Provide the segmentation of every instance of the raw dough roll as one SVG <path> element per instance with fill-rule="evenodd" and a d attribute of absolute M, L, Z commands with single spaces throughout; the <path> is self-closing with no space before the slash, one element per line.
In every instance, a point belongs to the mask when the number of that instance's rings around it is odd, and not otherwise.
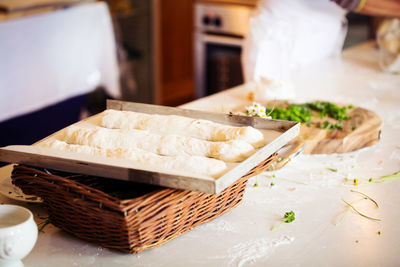
<path fill-rule="evenodd" d="M 211 141 L 222 141 L 239 140 L 244 141 L 256 147 L 263 146 L 265 143 L 263 134 L 258 130 L 250 126 L 244 127 L 235 127 L 221 124 L 206 120 L 194 119 L 182 116 L 149 114 L 127 111 L 120 111 L 109 109 L 104 112 L 101 124 L 104 127 L 112 129 L 124 129 L 128 130 L 133 129 L 145 130 L 157 132 L 161 134 L 172 134 L 183 135 Z"/>
<path fill-rule="evenodd" d="M 110 148 L 100 148 L 81 145 L 68 144 L 65 142 L 57 140 L 51 142 L 42 144 L 39 146 L 77 153 L 82 153 L 96 156 L 100 156 L 112 158 L 117 158 L 128 159 L 140 163 L 149 164 L 171 170 L 178 170 L 190 173 L 196 173 L 214 177 L 215 178 L 221 176 L 226 169 L 226 164 L 222 161 L 205 157 L 193 156 L 162 156 L 136 148 L 132 149 Z"/>
<path fill-rule="evenodd" d="M 212 142 L 184 136 L 172 135 L 162 135 L 141 130 L 131 130 L 109 129 L 100 127 L 94 128 L 82 128 L 74 126 L 66 128 L 63 140 L 70 144 L 76 144 L 102 148 L 115 148 L 132 149 L 137 148 L 161 155 L 172 156 L 184 155 L 201 156 L 214 158 L 229 162 L 236 162 L 244 160 L 255 152 L 255 149 L 249 144 L 243 141 L 237 140 L 222 142 Z"/>

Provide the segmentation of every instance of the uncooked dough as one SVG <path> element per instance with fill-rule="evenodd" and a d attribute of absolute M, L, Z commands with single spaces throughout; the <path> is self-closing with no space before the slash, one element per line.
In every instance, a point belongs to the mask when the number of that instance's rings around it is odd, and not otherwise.
<path fill-rule="evenodd" d="M 63 140 L 70 144 L 88 145 L 92 147 L 107 148 L 115 148 L 132 149 L 137 148 L 157 154 L 169 156 L 187 155 L 209 157 L 214 158 L 229 162 L 238 162 L 247 158 L 255 152 L 253 146 L 241 140 L 233 140 L 225 142 L 214 142 L 198 139 L 191 137 L 175 135 L 163 135 L 142 130 L 132 130 L 110 129 L 100 127 L 92 128 L 83 128 L 75 126 L 71 126 L 65 129 Z"/>
<path fill-rule="evenodd" d="M 196 119 L 182 116 L 170 115 L 166 115 L 148 114 L 129 111 L 120 111 L 109 109 L 104 112 L 101 124 L 101 126 L 112 129 L 122 129 L 129 130 L 133 129 L 146 130 L 153 132 L 157 132 L 161 134 L 172 134 L 183 135 L 211 141 L 222 141 L 239 140 L 247 142 L 256 148 L 265 145 L 264 137 L 261 131 L 249 126 L 245 127 L 235 127 L 221 124 L 206 120 Z"/>
<path fill-rule="evenodd" d="M 128 159 L 140 163 L 155 165 L 161 168 L 172 170 L 179 170 L 190 173 L 196 173 L 214 177 L 215 178 L 221 176 L 226 169 L 226 165 L 223 161 L 204 157 L 182 155 L 184 156 L 162 156 L 136 148 L 125 149 L 117 148 L 101 148 L 82 145 L 68 144 L 63 141 L 56 140 L 48 143 L 40 144 L 40 146 L 60 150 L 78 153 L 82 153 L 96 156 L 100 156 L 112 158 L 119 158 Z"/>

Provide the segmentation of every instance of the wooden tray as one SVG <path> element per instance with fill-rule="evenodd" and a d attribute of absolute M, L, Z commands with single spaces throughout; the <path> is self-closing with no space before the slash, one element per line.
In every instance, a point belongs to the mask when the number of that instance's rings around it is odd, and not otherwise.
<path fill-rule="evenodd" d="M 107 103 L 107 109 L 135 111 L 151 114 L 179 115 L 199 119 L 204 119 L 235 126 L 252 126 L 263 132 L 267 144 L 256 151 L 257 152 L 242 162 L 228 164 L 228 172 L 216 179 L 206 176 L 195 175 L 191 173 L 183 173 L 179 171 L 161 170 L 154 166 L 140 164 L 129 160 L 99 157 L 76 153 L 67 152 L 34 146 L 8 146 L 0 149 L 0 160 L 5 162 L 16 163 L 54 169 L 71 172 L 130 181 L 145 183 L 180 189 L 184 189 L 216 194 L 222 191 L 274 153 L 298 135 L 300 128 L 300 124 L 295 122 L 272 120 L 242 116 L 221 114 L 153 105 L 110 100 Z M 77 123 L 75 125 L 93 124 L 102 114 L 98 114 Z M 45 142 L 61 133 L 62 130 L 36 143 Z"/>

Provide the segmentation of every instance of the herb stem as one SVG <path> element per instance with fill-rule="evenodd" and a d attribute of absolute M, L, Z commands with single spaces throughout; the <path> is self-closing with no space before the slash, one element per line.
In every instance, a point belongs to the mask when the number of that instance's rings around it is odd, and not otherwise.
<path fill-rule="evenodd" d="M 377 179 L 371 181 L 371 183 L 379 183 L 388 181 L 388 180 L 400 178 L 400 171 L 397 172 L 390 175 L 383 176 Z"/>
<path fill-rule="evenodd" d="M 367 195 L 361 192 L 355 190 L 351 190 L 349 191 L 353 192 L 363 195 L 365 198 L 370 200 L 375 204 L 376 208 L 379 208 L 378 204 L 377 203 L 377 202 Z"/>
<path fill-rule="evenodd" d="M 283 220 L 282 221 L 271 229 L 271 231 L 275 230 L 277 228 L 286 221 Z"/>
<path fill-rule="evenodd" d="M 377 221 L 381 221 L 380 219 L 374 218 L 368 216 L 363 214 L 357 210 L 354 206 L 347 202 L 342 198 L 342 201 L 348 205 L 351 209 L 361 216 L 366 218 L 370 220 Z"/>
<path fill-rule="evenodd" d="M 338 221 L 335 225 L 337 225 L 335 226 L 339 225 L 344 218 L 346 216 L 350 209 L 349 205 L 347 208 L 346 206 L 346 210 L 343 215 Z M 368 199 L 364 197 L 355 201 L 351 202 L 352 205 L 363 200 Z"/>

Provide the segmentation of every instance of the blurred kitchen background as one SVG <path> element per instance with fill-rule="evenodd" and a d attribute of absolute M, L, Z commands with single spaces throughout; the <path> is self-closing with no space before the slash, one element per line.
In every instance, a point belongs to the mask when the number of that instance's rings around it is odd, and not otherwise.
<path fill-rule="evenodd" d="M 52 51 L 51 45 L 60 46 L 79 41 L 75 48 L 87 45 L 93 47 L 77 57 L 90 56 L 100 45 L 105 48 L 93 56 L 95 64 L 99 63 L 99 71 L 91 73 L 87 78 L 84 89 L 73 94 L 65 94 L 65 99 L 58 97 L 56 102 L 53 98 L 39 106 L 39 102 L 22 93 L 12 97 L 3 93 L 1 102 L 8 104 L 8 110 L 25 106 L 30 102 L 38 103 L 29 109 L 23 109 L 0 118 L 0 146 L 12 144 L 30 144 L 75 121 L 103 110 L 106 98 L 115 98 L 130 101 L 176 106 L 190 101 L 243 83 L 243 76 L 240 59 L 243 38 L 246 33 L 249 16 L 257 4 L 257 0 L 111 0 L 105 1 L 49 0 L 0 0 L 0 29 L 1 41 L 9 51 L 3 51 L 11 61 L 0 61 L 0 87 L 0 91 L 15 91 L 7 80 L 11 77 L 10 68 L 21 69 L 13 65 L 13 53 L 17 54 L 29 62 L 31 56 L 33 61 L 41 62 L 41 56 L 33 55 L 22 44 L 29 46 L 40 42 L 41 34 L 30 31 L 30 26 L 24 27 L 23 21 L 39 20 L 41 27 L 33 29 L 45 32 L 53 30 L 62 35 L 64 28 L 54 29 L 58 19 L 64 17 L 67 24 L 79 21 L 80 18 L 67 20 L 68 11 L 92 5 L 96 6 L 99 10 L 98 14 L 87 9 L 82 9 L 81 16 L 85 16 L 86 11 L 99 24 L 96 30 L 103 39 L 91 37 L 94 31 L 88 31 L 79 37 L 74 36 L 73 31 L 64 32 L 63 43 L 52 43 L 43 51 Z M 352 46 L 373 38 L 378 24 L 381 18 L 349 13 L 347 17 L 348 21 L 348 33 L 345 40 L 344 47 Z M 30 74 L 28 69 L 17 78 L 21 88 L 31 93 L 46 90 L 43 94 L 47 96 L 58 90 L 50 83 L 42 82 L 39 87 L 32 82 L 23 83 Z M 53 67 L 42 75 L 62 79 L 62 74 L 68 73 L 67 78 L 74 90 L 81 84 L 72 82 L 77 76 L 55 63 L 51 63 Z M 99 25 L 108 21 L 102 7 L 98 8 L 99 3 L 109 9 L 114 35 L 111 39 L 115 46 L 108 44 L 109 39 Z M 17 35 L 15 42 L 22 45 L 7 44 L 8 38 L 7 29 L 18 29 L 25 28 L 31 34 Z M 110 52 L 116 55 L 110 55 L 104 65 L 102 56 Z M 117 73 L 109 64 L 116 60 Z M 82 67 L 78 59 L 75 70 Z M 45 19 L 50 17 L 47 30 Z M 51 60 L 57 61 L 57 57 L 52 56 Z M 75 54 L 69 51 L 71 59 Z M 25 44 L 28 39 L 31 43 Z"/>
<path fill-rule="evenodd" d="M 247 30 L 249 16 L 256 6 L 258 0 L 200 0 L 196 1 L 186 0 L 109 0 L 108 2 L 120 32 L 123 47 L 127 53 L 127 59 L 132 66 L 132 73 L 138 89 L 132 94 L 125 94 L 128 100 L 174 106 L 244 83 L 240 63 L 241 45 Z M 345 40 L 344 48 L 349 47 L 374 38 L 379 19 L 350 12 L 347 16 L 348 22 L 348 33 Z"/>

